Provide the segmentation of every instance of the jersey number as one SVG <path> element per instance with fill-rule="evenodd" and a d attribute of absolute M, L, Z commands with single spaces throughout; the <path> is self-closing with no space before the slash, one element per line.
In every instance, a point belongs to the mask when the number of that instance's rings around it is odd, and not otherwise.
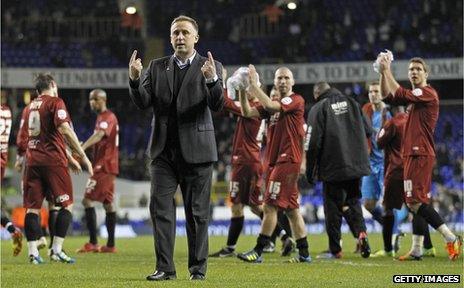
<path fill-rule="evenodd" d="M 41 131 L 40 113 L 36 110 L 32 111 L 30 111 L 28 121 L 28 132 L 30 137 L 35 137 L 39 135 Z"/>
<path fill-rule="evenodd" d="M 11 128 L 12 120 L 10 119 L 0 118 L 0 133 L 1 135 L 5 134 L 5 135 L 9 136 Z"/>

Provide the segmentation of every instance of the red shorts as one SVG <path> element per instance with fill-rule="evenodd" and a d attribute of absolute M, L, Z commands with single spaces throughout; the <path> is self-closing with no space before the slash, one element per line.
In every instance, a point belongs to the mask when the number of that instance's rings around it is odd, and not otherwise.
<path fill-rule="evenodd" d="M 114 174 L 110 174 L 101 172 L 97 172 L 91 177 L 89 179 L 87 183 L 85 191 L 84 198 L 94 201 L 97 201 L 106 204 L 113 202 L 114 194 L 114 181 L 116 176 Z"/>
<path fill-rule="evenodd" d="M 404 202 L 404 196 L 405 198 L 404 189 L 404 182 L 402 178 L 395 178 L 385 177 L 384 182 L 384 193 L 383 204 L 385 208 L 389 210 L 394 209 L 401 209 Z"/>
<path fill-rule="evenodd" d="M 264 202 L 267 204 L 275 206 L 282 209 L 295 209 L 299 208 L 298 198 L 299 192 L 297 182 L 300 170 L 301 163 L 296 163 L 288 162 L 286 163 L 278 163 L 269 171 L 270 173 L 267 184 Z"/>
<path fill-rule="evenodd" d="M 433 168 L 435 163 L 435 156 L 409 156 L 404 159 L 404 190 L 406 202 L 408 204 L 421 203 L 428 204 L 430 200 L 431 196 L 430 190 L 431 186 L 431 181 Z"/>
<path fill-rule="evenodd" d="M 229 189 L 231 201 L 235 204 L 258 205 L 262 205 L 261 184 L 260 178 L 262 173 L 262 168 L 261 163 L 257 163 L 241 164 L 237 164 L 233 165 L 231 179 Z"/>
<path fill-rule="evenodd" d="M 23 187 L 23 200 L 24 208 L 39 209 L 42 207 L 42 203 L 45 197 L 48 201 L 52 201 L 56 206 L 66 207 L 73 203 L 73 195 L 71 178 L 67 167 L 57 166 L 30 166 L 25 168 Z"/>

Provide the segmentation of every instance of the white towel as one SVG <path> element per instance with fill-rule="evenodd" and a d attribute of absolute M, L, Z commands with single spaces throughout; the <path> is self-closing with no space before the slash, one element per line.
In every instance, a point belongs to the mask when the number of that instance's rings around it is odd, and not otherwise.
<path fill-rule="evenodd" d="M 379 54 L 376 60 L 373 64 L 374 71 L 378 73 L 381 73 L 379 72 L 380 62 L 379 64 L 380 57 L 382 57 L 386 55 L 390 60 L 391 61 L 395 60 L 394 59 L 394 57 L 391 51 L 387 49 L 384 50 L 387 52 L 383 52 L 379 53 Z"/>
<path fill-rule="evenodd" d="M 236 90 L 244 90 L 248 88 L 249 84 L 249 68 L 247 67 L 241 67 L 235 71 L 232 76 L 227 79 L 227 90 L 229 98 L 233 100 L 236 100 Z M 260 88 L 261 84 L 259 80 L 259 74 L 258 77 L 258 85 Z"/>

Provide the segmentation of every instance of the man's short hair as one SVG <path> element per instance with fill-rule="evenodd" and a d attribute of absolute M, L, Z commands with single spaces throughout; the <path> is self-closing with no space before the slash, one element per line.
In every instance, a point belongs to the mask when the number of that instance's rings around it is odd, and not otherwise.
<path fill-rule="evenodd" d="M 422 64 L 423 67 L 425 72 L 428 72 L 429 71 L 428 66 L 423 58 L 418 57 L 414 57 L 409 60 L 409 63 L 418 63 Z"/>
<path fill-rule="evenodd" d="M 51 74 L 47 73 L 40 73 L 35 77 L 34 81 L 35 87 L 39 95 L 44 91 L 49 89 L 51 88 L 51 84 L 54 80 L 53 76 Z"/>
<path fill-rule="evenodd" d="M 320 82 L 318 82 L 314 85 L 313 90 L 317 90 L 316 89 L 322 93 L 331 88 L 328 82 L 322 81 Z"/>
<path fill-rule="evenodd" d="M 197 22 L 192 18 L 184 15 L 180 15 L 173 20 L 171 24 L 171 28 L 176 22 L 185 21 L 190 22 L 194 27 L 197 33 L 199 32 L 199 30 Z"/>

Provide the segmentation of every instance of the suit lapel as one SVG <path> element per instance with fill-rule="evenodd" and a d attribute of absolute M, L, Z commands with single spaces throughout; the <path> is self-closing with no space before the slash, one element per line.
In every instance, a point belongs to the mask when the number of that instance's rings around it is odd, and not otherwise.
<path fill-rule="evenodd" d="M 174 56 L 171 56 L 171 57 L 168 62 L 168 67 L 167 65 L 166 71 L 168 82 L 169 88 L 171 92 L 171 98 L 172 100 L 173 86 L 174 66 Z"/>
<path fill-rule="evenodd" d="M 183 96 L 186 86 L 192 79 L 192 77 L 196 76 L 200 68 L 201 63 L 200 62 L 200 57 L 198 53 L 198 51 L 187 71 L 185 76 L 182 82 L 181 88 L 180 88 L 178 97 L 177 98 L 178 103 L 179 103 L 179 99 Z"/>

